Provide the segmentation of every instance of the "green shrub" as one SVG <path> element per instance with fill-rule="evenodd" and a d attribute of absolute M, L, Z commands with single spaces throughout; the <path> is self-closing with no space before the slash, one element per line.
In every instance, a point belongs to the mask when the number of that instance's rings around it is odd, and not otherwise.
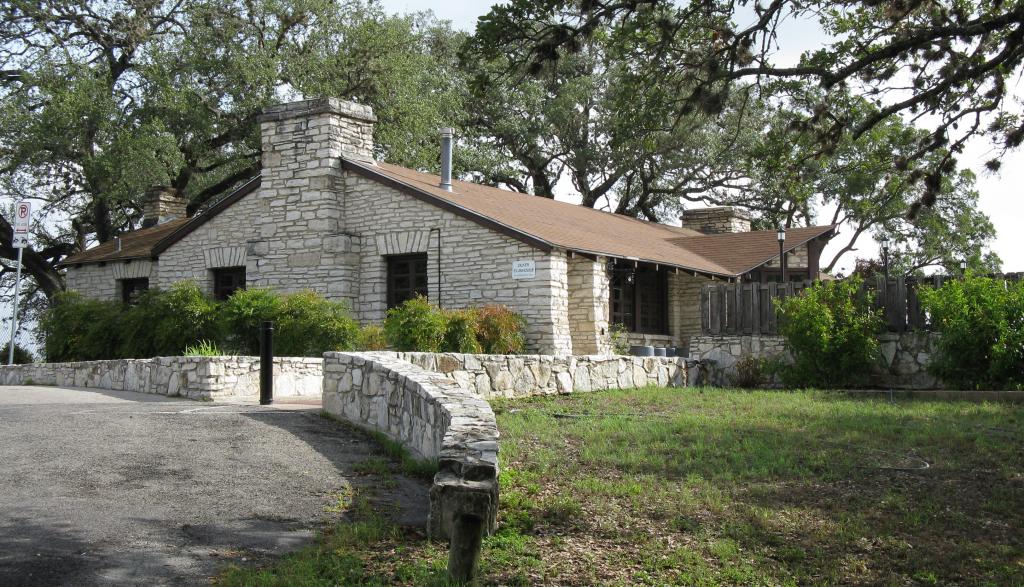
<path fill-rule="evenodd" d="M 939 289 L 924 288 L 920 294 L 922 305 L 929 315 L 934 328 L 940 335 L 936 351 L 929 361 L 929 371 L 948 386 L 966 389 L 1019 389 L 1024 387 L 1024 281 L 1005 285 L 1003 281 L 968 275 L 964 279 L 948 281 Z"/>
<path fill-rule="evenodd" d="M 259 355 L 259 336 L 261 323 L 265 321 L 274 321 L 279 315 L 282 300 L 280 295 L 268 289 L 262 288 L 252 288 L 237 291 L 221 304 L 219 317 L 224 336 L 224 341 L 228 349 L 242 355 Z M 275 354 L 285 356 L 276 350 Z"/>
<path fill-rule="evenodd" d="M 630 342 L 628 337 L 629 333 L 629 329 L 625 324 L 619 323 L 612 323 L 609 329 L 609 337 L 612 352 L 616 355 L 629 355 L 630 347 Z"/>
<path fill-rule="evenodd" d="M 477 338 L 484 352 L 488 354 L 515 354 L 523 352 L 525 345 L 525 321 L 520 315 L 501 305 L 488 305 L 478 310 L 477 333 Z"/>
<path fill-rule="evenodd" d="M 370 324 L 364 326 L 359 329 L 357 346 L 357 350 L 366 351 L 381 351 L 387 349 L 387 341 L 385 337 L 384 329 L 380 325 Z"/>
<path fill-rule="evenodd" d="M 816 283 L 801 295 L 783 300 L 779 307 L 780 330 L 793 357 L 793 364 L 781 372 L 784 383 L 794 387 L 819 387 L 830 388 L 862 385 L 879 358 L 879 344 L 876 337 L 883 324 L 880 313 L 871 309 L 869 301 L 861 290 L 862 279 L 853 277 L 846 280 Z"/>
<path fill-rule="evenodd" d="M 397 351 L 439 352 L 446 333 L 446 317 L 441 310 L 431 305 L 425 297 L 417 296 L 396 307 L 389 310 L 384 325 L 384 333 L 389 346 Z"/>
<path fill-rule="evenodd" d="M 28 364 L 34 362 L 35 358 L 31 352 L 19 344 L 15 343 L 13 361 L 14 364 Z M 10 342 L 7 342 L 0 350 L 0 364 L 7 364 L 10 346 Z"/>
<path fill-rule="evenodd" d="M 43 340 L 43 353 L 48 362 L 58 362 L 92 360 L 116 358 L 121 342 L 123 305 L 117 302 L 86 299 L 75 292 L 58 294 L 54 299 L 51 306 L 40 318 L 39 333 Z"/>
<path fill-rule="evenodd" d="M 214 342 L 203 340 L 194 345 L 187 346 L 184 352 L 184 356 L 193 357 L 206 357 L 223 356 L 224 354 Z"/>
<path fill-rule="evenodd" d="M 157 356 L 181 356 L 189 346 L 206 340 L 215 341 L 221 337 L 218 319 L 218 304 L 201 290 L 193 280 L 177 282 L 168 290 L 151 289 L 141 294 L 132 306 L 119 305 L 123 335 L 120 346 L 116 353 L 116 358 L 143 358 Z"/>
<path fill-rule="evenodd" d="M 329 301 L 310 290 L 284 295 L 276 307 L 278 315 L 268 318 L 275 321 L 275 356 L 300 356 L 317 357 L 328 351 L 338 351 L 353 350 L 356 346 L 358 334 L 358 326 L 349 315 L 346 304 Z"/>
<path fill-rule="evenodd" d="M 474 309 L 464 309 L 462 310 L 450 310 L 445 312 L 446 327 L 443 341 L 441 347 L 441 352 L 472 353 L 479 353 L 483 350 L 477 339 L 478 314 Z"/>
<path fill-rule="evenodd" d="M 164 351 L 157 342 L 157 331 L 165 332 L 168 328 L 163 325 L 165 310 L 162 298 L 166 293 L 158 289 L 150 289 L 138 293 L 132 306 L 121 306 L 121 340 L 118 348 L 112 349 L 109 358 L 144 358 L 162 355 L 169 356 L 177 353 Z"/>
<path fill-rule="evenodd" d="M 39 331 L 44 340 L 44 350 L 47 361 L 66 361 L 167 356 L 204 352 L 258 354 L 260 323 L 266 320 L 275 321 L 275 354 L 279 356 L 319 356 L 327 350 L 351 350 L 355 347 L 359 330 L 343 304 L 329 301 L 309 291 L 284 296 L 265 289 L 240 290 L 222 305 L 211 299 L 193 281 L 176 283 L 169 291 L 151 290 L 140 295 L 134 305 L 83 299 L 77 294 L 59 294 L 51 308 L 42 315 Z"/>

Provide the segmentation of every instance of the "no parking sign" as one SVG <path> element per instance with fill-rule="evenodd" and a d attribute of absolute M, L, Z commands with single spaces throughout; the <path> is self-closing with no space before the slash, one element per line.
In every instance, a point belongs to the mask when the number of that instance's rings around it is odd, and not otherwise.
<path fill-rule="evenodd" d="M 31 202 L 27 201 L 21 201 L 16 203 L 15 208 L 15 219 L 12 246 L 15 248 L 24 248 L 28 246 L 28 238 L 31 219 Z"/>

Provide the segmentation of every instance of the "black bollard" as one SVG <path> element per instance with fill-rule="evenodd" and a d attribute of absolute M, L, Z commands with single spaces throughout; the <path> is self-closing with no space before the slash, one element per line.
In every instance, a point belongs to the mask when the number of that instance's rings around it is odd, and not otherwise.
<path fill-rule="evenodd" d="M 261 322 L 260 337 L 260 396 L 259 401 L 260 405 L 270 405 L 273 401 L 273 364 L 274 360 L 273 345 L 273 322 L 269 321 Z"/>

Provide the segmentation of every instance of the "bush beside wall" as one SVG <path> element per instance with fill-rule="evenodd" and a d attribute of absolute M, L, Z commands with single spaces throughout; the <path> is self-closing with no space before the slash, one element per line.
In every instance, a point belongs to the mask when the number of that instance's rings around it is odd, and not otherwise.
<path fill-rule="evenodd" d="M 85 299 L 73 292 L 58 295 L 52 307 L 45 312 L 40 322 L 39 331 L 46 361 L 60 362 L 184 355 L 188 348 L 203 344 L 221 349 L 228 354 L 258 355 L 260 321 L 269 320 L 275 322 L 275 355 L 280 356 L 303 356 L 318 357 L 328 351 L 353 350 L 357 345 L 358 328 L 344 304 L 329 301 L 310 291 L 282 294 L 263 289 L 241 290 L 223 303 L 212 300 L 193 282 L 181 282 L 164 291 L 156 289 L 144 292 L 131 307 L 118 302 Z"/>
<path fill-rule="evenodd" d="M 872 368 L 880 360 L 878 335 L 884 324 L 879 311 L 872 309 L 870 302 L 861 289 L 862 281 L 858 276 L 840 281 L 817 282 L 802 295 L 785 299 L 779 306 L 779 328 L 793 359 L 792 364 L 780 367 L 780 374 L 785 384 L 792 387 L 816 387 L 831 388 L 861 386 L 868 382 Z"/>
<path fill-rule="evenodd" d="M 1007 283 L 1002 280 L 967 275 L 964 279 L 948 281 L 939 289 L 922 289 L 921 302 L 931 319 L 934 328 L 940 335 L 936 350 L 929 364 L 929 371 L 949 386 L 964 389 L 1024 389 L 1024 282 Z"/>
<path fill-rule="evenodd" d="M 383 327 L 386 340 L 391 349 L 400 352 L 440 352 L 506 354 L 515 354 L 523 352 L 525 345 L 525 322 L 522 317 L 504 306 L 490 305 L 476 309 L 444 310 L 430 304 L 426 298 L 418 296 L 390 310 Z"/>

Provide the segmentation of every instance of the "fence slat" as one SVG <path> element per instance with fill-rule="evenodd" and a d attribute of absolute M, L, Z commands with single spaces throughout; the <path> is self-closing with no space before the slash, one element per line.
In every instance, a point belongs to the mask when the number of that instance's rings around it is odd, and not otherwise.
<path fill-rule="evenodd" d="M 706 285 L 701 287 L 700 294 L 700 304 L 701 328 L 703 333 L 708 333 L 710 330 L 710 307 L 709 300 L 711 291 L 709 286 Z"/>
<path fill-rule="evenodd" d="M 720 334 L 722 330 L 722 326 L 723 310 L 721 300 L 722 291 L 720 286 L 711 289 L 709 299 L 711 303 L 711 334 Z"/>
<path fill-rule="evenodd" d="M 751 319 L 750 324 L 750 334 L 761 334 L 760 297 L 760 287 L 759 283 L 749 283 L 750 291 L 751 310 L 750 315 Z"/>
<path fill-rule="evenodd" d="M 705 334 L 778 334 L 777 307 L 781 300 L 801 294 L 810 286 L 811 282 L 770 283 L 766 284 L 752 282 L 733 284 L 709 284 L 702 287 L 699 298 L 702 330 Z M 886 280 L 883 276 L 864 280 L 862 293 L 868 300 L 872 308 L 881 310 L 887 330 L 900 333 L 910 330 L 927 330 L 931 328 L 929 317 L 920 304 L 920 288 L 925 286 L 940 287 L 947 281 L 959 278 L 954 276 L 933 275 L 923 280 L 907 277 Z M 1014 273 L 989 277 L 1004 279 L 1008 282 L 1022 280 L 1024 273 Z"/>

